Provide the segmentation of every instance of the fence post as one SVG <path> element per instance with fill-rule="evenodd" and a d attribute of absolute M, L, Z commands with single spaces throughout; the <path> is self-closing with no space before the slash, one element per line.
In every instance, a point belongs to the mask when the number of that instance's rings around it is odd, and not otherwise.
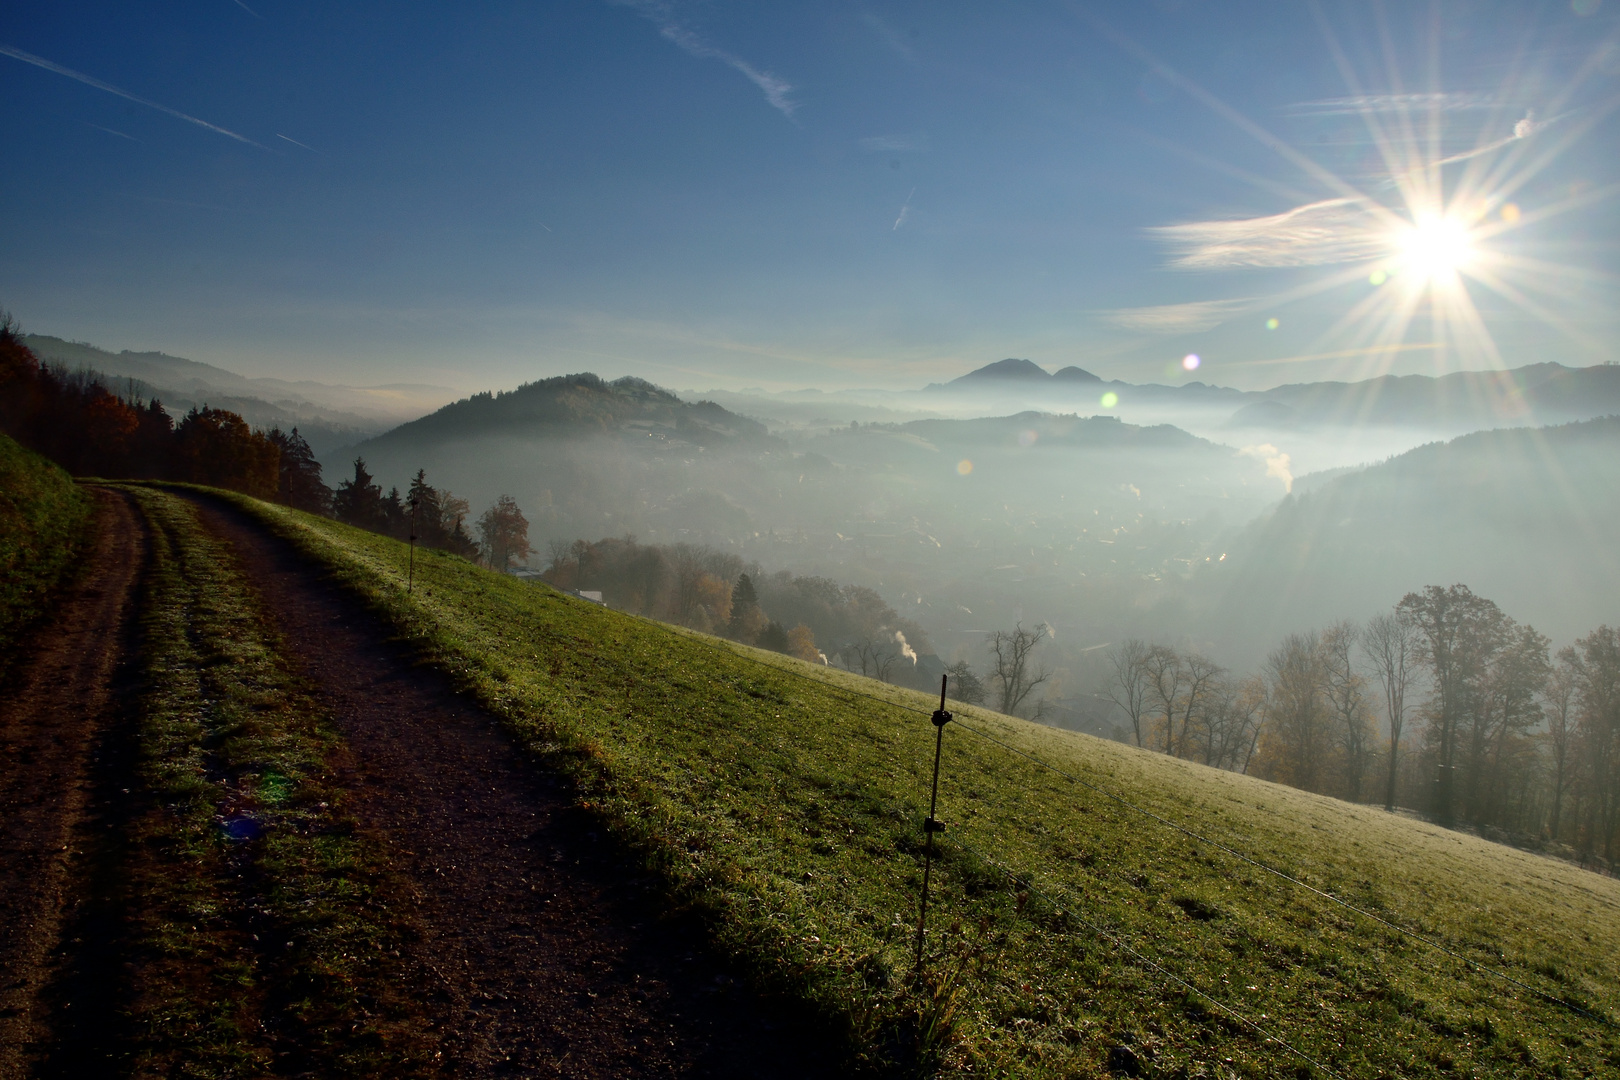
<path fill-rule="evenodd" d="M 936 745 L 929 812 L 924 824 L 925 838 L 925 871 L 922 885 L 917 935 L 915 968 L 920 970 L 923 962 L 926 918 L 933 851 L 933 838 L 935 833 L 943 830 L 943 826 L 936 818 L 937 800 L 943 732 L 944 728 L 953 718 L 945 709 L 948 674 L 942 674 L 939 709 L 932 714 L 931 721 L 936 728 Z"/>
<path fill-rule="evenodd" d="M 411 518 L 409 540 L 408 582 L 407 593 L 411 596 L 414 580 L 414 549 L 417 538 L 416 524 L 418 501 L 414 496 L 409 499 L 411 510 Z"/>

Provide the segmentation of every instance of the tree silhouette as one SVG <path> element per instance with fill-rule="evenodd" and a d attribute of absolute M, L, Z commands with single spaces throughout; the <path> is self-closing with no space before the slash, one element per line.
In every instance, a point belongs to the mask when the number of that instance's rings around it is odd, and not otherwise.
<path fill-rule="evenodd" d="M 1395 613 L 1383 613 L 1370 620 L 1363 633 L 1363 643 L 1383 693 L 1385 712 L 1389 724 L 1390 734 L 1385 791 L 1385 810 L 1392 811 L 1395 804 L 1399 749 L 1406 716 L 1406 695 L 1417 668 L 1417 640 L 1415 628 L 1410 620 Z"/>
<path fill-rule="evenodd" d="M 333 504 L 334 515 L 341 522 L 372 531 L 382 531 L 386 523 L 382 508 L 382 495 L 380 486 L 375 483 L 365 464 L 363 457 L 358 457 L 353 461 L 354 477 L 340 482 L 334 497 Z"/>
<path fill-rule="evenodd" d="M 996 630 L 990 634 L 988 642 L 994 658 L 994 667 L 991 677 L 997 688 L 998 711 L 1012 716 L 1032 691 L 1047 681 L 1050 676 L 1046 671 L 1037 672 L 1032 665 L 1032 653 L 1046 635 L 1048 627 L 1043 623 L 1027 631 L 1020 623 L 1011 631 Z"/>
<path fill-rule="evenodd" d="M 533 551 L 528 542 L 528 523 L 512 496 L 503 493 L 497 500 L 479 519 L 478 528 L 482 552 L 488 564 L 496 570 L 505 571 L 518 561 L 524 561 Z"/>
<path fill-rule="evenodd" d="M 740 575 L 732 590 L 730 612 L 727 631 L 729 637 L 750 644 L 755 642 L 767 621 L 760 612 L 757 592 L 751 578 L 745 573 Z"/>
<path fill-rule="evenodd" d="M 288 433 L 277 428 L 268 433 L 268 438 L 280 450 L 277 499 L 284 504 L 310 513 L 326 515 L 332 512 L 332 492 L 322 483 L 321 468 L 307 442 L 295 427 Z"/>

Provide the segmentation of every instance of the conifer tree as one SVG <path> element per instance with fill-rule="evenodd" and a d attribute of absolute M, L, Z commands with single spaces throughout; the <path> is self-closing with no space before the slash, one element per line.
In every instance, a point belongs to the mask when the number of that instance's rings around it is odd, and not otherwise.
<path fill-rule="evenodd" d="M 314 456 L 307 442 L 295 427 L 289 432 L 283 432 L 278 428 L 272 430 L 267 437 L 280 449 L 278 500 L 284 504 L 308 512 L 325 515 L 330 514 L 332 505 L 332 492 L 322 483 L 321 466 Z"/>
<path fill-rule="evenodd" d="M 362 457 L 357 457 L 354 462 L 354 478 L 340 482 L 334 501 L 334 514 L 339 521 L 373 531 L 382 531 L 385 524 L 380 486 L 374 483 Z"/>

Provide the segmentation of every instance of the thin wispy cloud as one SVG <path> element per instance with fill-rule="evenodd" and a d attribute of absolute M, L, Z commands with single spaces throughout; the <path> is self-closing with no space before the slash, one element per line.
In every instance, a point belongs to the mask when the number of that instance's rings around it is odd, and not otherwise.
<path fill-rule="evenodd" d="M 1164 305 L 1109 310 L 1101 313 L 1103 320 L 1117 327 L 1131 331 L 1156 334 L 1174 334 L 1206 331 L 1253 307 L 1252 299 L 1236 299 L 1201 301 Z"/>
<path fill-rule="evenodd" d="M 909 216 L 911 200 L 915 193 L 915 186 L 908 195 L 892 227 L 891 231 L 897 231 L 907 220 Z"/>
<path fill-rule="evenodd" d="M 670 5 L 652 0 L 611 0 L 619 5 L 628 7 L 655 24 L 662 36 L 694 58 L 716 60 L 736 70 L 761 90 L 769 104 L 791 119 L 799 104 L 789 97 L 795 89 L 789 82 L 708 41 L 704 36 L 680 23 Z"/>
<path fill-rule="evenodd" d="M 85 121 L 82 121 L 87 127 L 131 141 L 137 142 L 141 141 L 134 137 L 123 132 L 112 129 Z"/>
<path fill-rule="evenodd" d="M 0 44 L 0 53 L 112 94 L 222 135 L 239 142 L 262 149 L 268 149 L 255 141 L 237 133 L 161 104 L 138 96 L 115 86 L 8 45 Z"/>
<path fill-rule="evenodd" d="M 918 65 L 918 57 L 905 36 L 874 12 L 867 11 L 862 14 L 862 21 L 885 45 L 909 64 L 914 66 Z"/>
<path fill-rule="evenodd" d="M 1449 92 L 1366 94 L 1295 103 L 1283 108 L 1284 113 L 1299 116 L 1344 116 L 1397 113 L 1478 111 L 1496 108 L 1499 102 L 1491 94 Z"/>
<path fill-rule="evenodd" d="M 926 152 L 929 148 L 927 136 L 921 133 L 913 134 L 898 134 L 871 136 L 860 139 L 859 144 L 864 151 L 876 153 L 911 153 Z"/>
<path fill-rule="evenodd" d="M 1371 202 L 1359 199 L 1339 198 L 1310 203 L 1276 215 L 1244 219 L 1203 221 L 1151 228 L 1147 231 L 1172 249 L 1171 266 L 1180 269 L 1277 268 L 1323 266 L 1375 258 L 1387 253 L 1388 243 L 1374 226 L 1380 219 Z"/>

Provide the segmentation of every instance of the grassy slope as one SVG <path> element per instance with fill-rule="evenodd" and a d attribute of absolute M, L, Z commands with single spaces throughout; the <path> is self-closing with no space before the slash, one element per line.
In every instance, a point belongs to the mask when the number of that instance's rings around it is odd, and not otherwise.
<path fill-rule="evenodd" d="M 857 1053 L 876 1064 L 919 1045 L 918 1029 L 945 1030 L 943 1066 L 994 1075 L 1061 1076 L 1104 1074 L 1112 1047 L 1130 1045 L 1153 1076 L 1313 1075 L 1300 1058 L 1164 975 L 1171 971 L 1341 1076 L 1588 1075 L 1620 1067 L 1617 1030 L 1540 999 L 1044 770 L 959 728 L 947 729 L 940 815 L 951 827 L 935 880 L 932 993 L 907 987 L 932 734 L 926 697 L 624 616 L 432 552 L 417 552 L 415 596 L 406 598 L 404 545 L 283 509 L 229 497 L 328 566 L 536 748 L 579 778 L 580 798 L 663 871 L 675 896 L 707 911 L 718 939 L 760 977 L 847 1021 Z M 959 719 L 1172 819 L 1557 996 L 1620 1017 L 1620 882 L 1397 817 L 1081 736 L 961 708 Z M 1034 896 L 957 845 L 966 841 L 1039 886 Z M 1120 942 L 1153 959 L 1159 971 L 1127 955 Z"/>
<path fill-rule="evenodd" d="M 317 1068 L 326 1075 L 419 1075 L 433 1056 L 428 1040 L 391 982 L 399 929 L 391 926 L 380 893 L 387 874 L 379 849 L 357 834 L 325 772 L 337 738 L 277 656 L 277 642 L 225 546 L 201 529 L 192 505 L 168 493 L 132 488 L 151 536 L 151 562 L 142 583 L 138 781 L 119 877 L 132 940 L 112 1045 L 134 1076 L 233 1077 Z"/>
<path fill-rule="evenodd" d="M 11 647 L 25 627 L 43 612 L 51 592 L 63 581 L 84 544 L 92 512 L 92 501 L 63 470 L 0 434 L 0 675 L 4 674 Z"/>

